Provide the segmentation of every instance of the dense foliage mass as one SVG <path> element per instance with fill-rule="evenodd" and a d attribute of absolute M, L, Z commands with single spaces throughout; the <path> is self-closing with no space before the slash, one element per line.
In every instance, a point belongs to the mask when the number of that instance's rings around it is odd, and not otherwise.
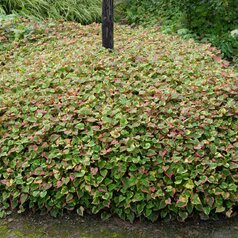
<path fill-rule="evenodd" d="M 200 45 L 191 40 L 184 40 L 179 37 L 161 34 L 157 29 L 131 29 L 127 26 L 116 26 L 116 46 L 116 50 L 111 53 L 101 48 L 100 25 L 96 24 L 85 26 L 74 23 L 58 23 L 50 22 L 44 25 L 21 20 L 21 24 L 35 27 L 33 33 L 13 45 L 12 49 L 0 55 L 0 216 L 4 216 L 8 211 L 15 209 L 22 213 L 25 209 L 46 211 L 56 216 L 67 210 L 76 210 L 80 216 L 86 213 L 100 214 L 103 219 L 109 218 L 112 214 L 131 221 L 138 217 L 145 217 L 153 221 L 159 218 L 167 218 L 176 217 L 182 220 L 195 214 L 209 216 L 220 212 L 230 217 L 238 202 L 238 84 L 237 75 L 228 67 L 228 63 L 216 56 L 216 50 L 207 44 Z"/>
<path fill-rule="evenodd" d="M 26 17 L 36 17 L 42 19 L 48 18 L 59 19 L 63 18 L 67 20 L 76 21 L 85 24 L 101 20 L 101 0 L 53 0 L 55 1 L 49 0 L 0 0 L 0 12 L 4 12 L 8 14 L 16 12 Z"/>

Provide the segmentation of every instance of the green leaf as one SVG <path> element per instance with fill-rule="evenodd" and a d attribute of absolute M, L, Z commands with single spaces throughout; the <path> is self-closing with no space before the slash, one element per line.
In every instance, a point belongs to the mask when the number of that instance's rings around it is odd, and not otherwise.
<path fill-rule="evenodd" d="M 191 199 L 191 203 L 195 205 L 199 205 L 202 204 L 198 194 L 194 194 Z"/>
<path fill-rule="evenodd" d="M 32 197 L 38 197 L 40 193 L 40 191 L 33 191 L 32 195 L 34 196 Z"/>
<path fill-rule="evenodd" d="M 179 211 L 179 215 L 178 213 L 179 216 L 183 221 L 187 219 L 189 214 L 185 211 Z"/>
<path fill-rule="evenodd" d="M 211 208 L 209 207 L 203 207 L 204 214 L 205 213 L 208 217 L 210 214 Z"/>
<path fill-rule="evenodd" d="M 85 215 L 84 214 L 84 207 L 81 206 L 76 210 L 78 215 L 81 216 Z"/>
<path fill-rule="evenodd" d="M 135 214 L 133 212 L 129 212 L 131 213 L 127 214 L 127 217 L 131 224 L 132 223 L 133 223 L 135 218 Z"/>
<path fill-rule="evenodd" d="M 189 189 L 193 189 L 195 186 L 192 180 L 188 180 L 184 185 L 185 188 Z"/>
<path fill-rule="evenodd" d="M 216 213 L 221 213 L 225 211 L 225 207 L 221 206 L 216 208 Z"/>
<path fill-rule="evenodd" d="M 152 209 L 146 208 L 145 215 L 147 218 L 152 214 Z"/>
<path fill-rule="evenodd" d="M 32 107 L 31 106 L 30 111 L 35 112 L 37 109 L 37 107 Z"/>
<path fill-rule="evenodd" d="M 24 204 L 26 201 L 28 197 L 28 194 L 21 194 L 20 201 L 21 204 Z"/>
<path fill-rule="evenodd" d="M 103 177 L 104 179 L 108 173 L 108 171 L 106 170 L 101 170 L 100 173 Z"/>
<path fill-rule="evenodd" d="M 79 172 L 74 173 L 74 176 L 77 178 L 83 177 L 84 176 L 86 172 L 83 170 L 82 170 Z"/>
<path fill-rule="evenodd" d="M 102 214 L 101 212 L 101 219 L 105 221 L 109 219 L 111 216 L 111 214 L 107 212 L 103 212 Z"/>
<path fill-rule="evenodd" d="M 41 191 L 40 193 L 40 197 L 43 198 L 47 195 L 47 191 Z"/>
<path fill-rule="evenodd" d="M 74 127 L 79 130 L 83 130 L 85 126 L 84 127 L 84 123 L 79 123 Z"/>

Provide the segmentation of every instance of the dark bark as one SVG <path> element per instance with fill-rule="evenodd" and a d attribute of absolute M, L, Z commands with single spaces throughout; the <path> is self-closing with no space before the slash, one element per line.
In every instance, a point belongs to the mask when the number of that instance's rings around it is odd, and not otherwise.
<path fill-rule="evenodd" d="M 103 0 L 102 9 L 102 46 L 108 49 L 113 49 L 114 47 L 114 38 L 113 40 L 114 34 L 114 23 L 113 18 L 114 12 L 113 8 L 114 4 L 113 5 L 113 0 Z"/>

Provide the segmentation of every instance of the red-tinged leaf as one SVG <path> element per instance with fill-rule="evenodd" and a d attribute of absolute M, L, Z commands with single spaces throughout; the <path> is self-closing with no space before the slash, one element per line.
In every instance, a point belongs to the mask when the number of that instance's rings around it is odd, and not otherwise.
<path fill-rule="evenodd" d="M 222 59 L 221 58 L 220 56 L 214 55 L 211 57 L 216 61 L 220 63 Z"/>
<path fill-rule="evenodd" d="M 9 186 L 9 184 L 10 184 L 8 180 L 4 179 L 2 180 L 0 180 L 0 183 L 4 185 Z"/>

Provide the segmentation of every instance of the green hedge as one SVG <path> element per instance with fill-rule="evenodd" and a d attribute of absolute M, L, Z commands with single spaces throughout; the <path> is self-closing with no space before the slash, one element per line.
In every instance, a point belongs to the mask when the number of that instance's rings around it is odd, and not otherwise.
<path fill-rule="evenodd" d="M 192 37 L 198 40 L 210 42 L 222 51 L 222 56 L 223 56 L 238 63 L 238 37 L 231 37 L 231 31 L 238 29 L 238 7 L 237 0 L 210 0 L 206 1 L 202 0 L 182 0 L 178 1 L 174 0 L 124 0 L 121 7 L 125 13 L 124 16 L 130 23 L 137 23 L 147 25 L 159 25 L 167 32 L 176 32 L 181 29 L 186 29 L 187 34 L 184 34 L 185 37 Z"/>
<path fill-rule="evenodd" d="M 75 23 L 50 23 L 37 35 L 31 35 L 18 43 L 12 50 L 1 55 L 0 98 L 0 217 L 14 209 L 20 212 L 30 209 L 49 212 L 52 216 L 56 216 L 67 210 L 76 210 L 80 216 L 86 213 L 100 214 L 103 219 L 116 215 L 131 222 L 138 217 L 145 217 L 153 221 L 159 218 L 177 218 L 183 220 L 196 214 L 208 216 L 221 213 L 230 216 L 238 203 L 238 116 L 238 84 L 237 77 L 231 68 L 227 68 L 227 62 L 221 60 L 211 46 L 198 44 L 191 40 L 184 40 L 179 37 L 161 34 L 156 28 L 148 30 L 140 28 L 131 30 L 130 27 L 116 26 L 116 50 L 111 53 L 101 48 L 100 25 L 81 26 Z"/>

